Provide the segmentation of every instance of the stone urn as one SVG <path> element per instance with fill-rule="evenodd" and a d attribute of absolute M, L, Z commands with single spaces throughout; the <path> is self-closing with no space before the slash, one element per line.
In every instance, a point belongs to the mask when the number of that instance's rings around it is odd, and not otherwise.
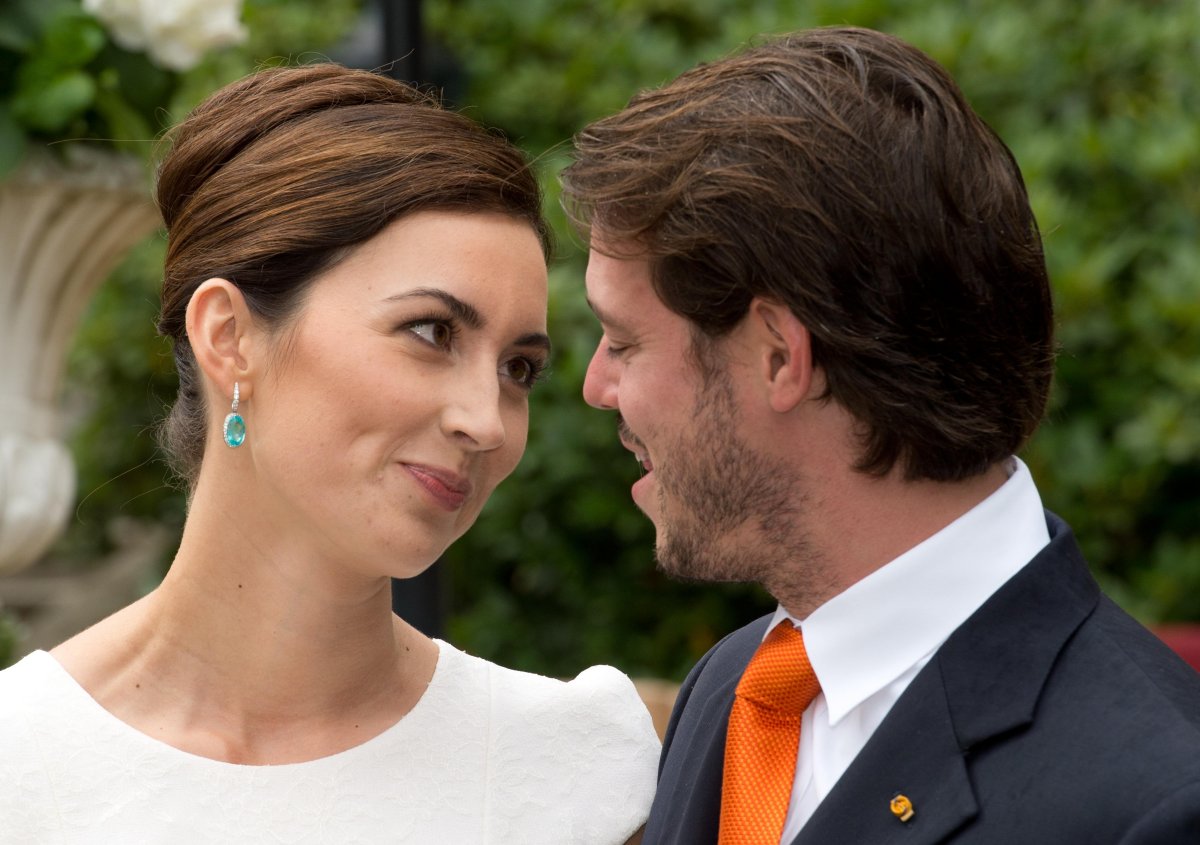
<path fill-rule="evenodd" d="M 0 181 L 0 575 L 15 572 L 37 561 L 61 533 L 74 503 L 75 475 L 73 460 L 64 444 L 60 392 L 67 354 L 90 297 L 126 252 L 160 225 L 145 166 L 140 160 L 83 146 L 63 156 L 29 154 L 17 169 Z"/>

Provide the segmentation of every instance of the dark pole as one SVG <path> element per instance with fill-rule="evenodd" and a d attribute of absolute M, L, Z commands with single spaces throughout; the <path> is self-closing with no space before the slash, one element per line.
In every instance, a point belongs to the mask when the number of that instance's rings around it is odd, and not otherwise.
<path fill-rule="evenodd" d="M 382 66 L 393 78 L 417 84 L 437 81 L 425 78 L 430 65 L 425 56 L 425 46 L 423 37 L 421 0 L 378 0 L 382 4 L 384 35 L 384 54 Z"/>
<path fill-rule="evenodd" d="M 415 84 L 437 83 L 426 77 L 430 65 L 425 56 L 420 0 L 378 0 L 382 10 L 383 30 L 383 55 L 380 68 L 393 78 Z M 448 599 L 447 581 L 442 572 L 443 566 L 440 561 L 415 578 L 392 580 L 393 611 L 428 636 L 444 638 Z"/>

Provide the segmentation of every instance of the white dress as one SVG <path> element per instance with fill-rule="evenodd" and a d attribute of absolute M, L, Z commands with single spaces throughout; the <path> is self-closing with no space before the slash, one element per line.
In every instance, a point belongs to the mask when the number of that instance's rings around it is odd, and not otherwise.
<path fill-rule="evenodd" d="M 272 766 L 247 766 L 221 762 L 182 752 L 128 726 L 100 707 L 46 651 L 35 652 L 0 674 L 0 843 L 408 843 L 424 845 L 622 843 L 644 823 L 654 792 L 659 744 L 648 714 L 627 677 L 611 667 L 591 667 L 569 683 L 502 668 L 438 641 L 439 657 L 431 683 L 414 708 L 390 729 L 357 747 L 310 762 Z"/>

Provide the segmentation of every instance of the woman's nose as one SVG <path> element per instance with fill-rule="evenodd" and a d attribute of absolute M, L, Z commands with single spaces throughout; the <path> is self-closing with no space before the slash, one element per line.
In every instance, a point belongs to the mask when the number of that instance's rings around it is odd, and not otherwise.
<path fill-rule="evenodd" d="M 495 449 L 504 444 L 506 437 L 505 425 L 501 411 L 501 388 L 496 370 L 492 367 L 488 369 L 487 375 L 464 379 L 457 385 L 448 400 L 443 415 L 443 429 L 448 436 L 467 441 L 474 450 L 485 451 Z"/>

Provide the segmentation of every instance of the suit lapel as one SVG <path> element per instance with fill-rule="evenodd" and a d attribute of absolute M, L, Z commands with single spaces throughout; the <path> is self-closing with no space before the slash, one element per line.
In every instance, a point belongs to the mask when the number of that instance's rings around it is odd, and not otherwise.
<path fill-rule="evenodd" d="M 1058 518 L 1048 514 L 1052 542 L 975 613 L 947 641 L 915 679 L 797 837 L 792 845 L 871 845 L 900 842 L 921 844 L 940 842 L 975 818 L 980 809 L 971 783 L 968 754 L 1030 725 L 1043 687 L 1063 646 L 1095 607 L 1100 594 L 1067 527 Z M 888 806 L 898 792 L 912 801 L 914 816 L 902 823 Z"/>
<path fill-rule="evenodd" d="M 940 841 L 979 812 L 938 673 L 923 671 L 916 679 L 794 841 L 794 845 L 869 845 L 887 842 L 931 843 Z M 904 794 L 912 803 L 915 814 L 909 822 L 901 822 L 889 808 L 893 797 Z"/>

